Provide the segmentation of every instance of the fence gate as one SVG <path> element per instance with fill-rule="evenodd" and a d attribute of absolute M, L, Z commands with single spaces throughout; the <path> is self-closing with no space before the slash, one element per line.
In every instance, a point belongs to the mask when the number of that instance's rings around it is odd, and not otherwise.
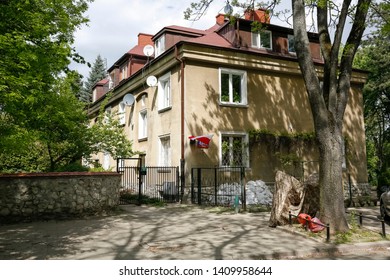
<path fill-rule="evenodd" d="M 237 195 L 243 208 L 246 204 L 245 182 L 244 184 L 245 171 L 245 167 L 231 167 L 227 168 L 223 167 L 218 167 L 214 168 L 192 168 L 191 173 L 191 197 L 192 203 L 196 203 L 200 205 L 227 206 L 233 206 Z"/>
<path fill-rule="evenodd" d="M 117 172 L 122 173 L 121 183 L 120 204 L 129 204 L 133 203 L 138 204 L 152 202 L 178 202 L 180 199 L 179 167 L 160 167 L 142 166 L 142 158 L 121 158 L 117 160 Z"/>

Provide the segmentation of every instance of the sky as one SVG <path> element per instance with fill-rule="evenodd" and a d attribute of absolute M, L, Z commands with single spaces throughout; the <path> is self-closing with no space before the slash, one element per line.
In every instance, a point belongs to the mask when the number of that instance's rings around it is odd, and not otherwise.
<path fill-rule="evenodd" d="M 189 21 L 184 19 L 184 12 L 194 0 L 182 0 L 178 1 L 166 0 L 95 0 L 90 6 L 86 14 L 90 21 L 88 26 L 84 26 L 76 32 L 74 46 L 79 54 L 84 57 L 87 62 L 93 63 L 99 54 L 107 61 L 107 68 L 113 65 L 120 57 L 137 44 L 138 36 L 139 33 L 155 34 L 165 26 L 176 25 L 200 29 L 207 29 L 215 24 L 215 17 L 219 12 L 223 12 L 223 8 L 225 5 L 225 0 L 218 0 L 214 1 L 206 15 L 200 20 L 196 22 Z M 90 68 L 86 65 L 72 63 L 70 68 L 77 70 L 84 76 L 85 81 L 89 75 Z"/>

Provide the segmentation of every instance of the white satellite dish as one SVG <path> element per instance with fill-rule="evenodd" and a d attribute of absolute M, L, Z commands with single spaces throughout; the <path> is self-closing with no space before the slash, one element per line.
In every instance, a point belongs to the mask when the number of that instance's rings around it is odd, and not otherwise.
<path fill-rule="evenodd" d="M 155 87 L 157 84 L 157 78 L 154 76 L 149 76 L 146 81 L 147 85 L 150 87 Z"/>
<path fill-rule="evenodd" d="M 143 49 L 143 53 L 147 56 L 149 57 L 153 55 L 154 51 L 154 47 L 151 45 L 146 45 Z"/>
<path fill-rule="evenodd" d="M 123 102 L 126 106 L 130 106 L 133 105 L 133 104 L 135 100 L 134 96 L 130 93 L 126 94 L 123 98 Z"/>

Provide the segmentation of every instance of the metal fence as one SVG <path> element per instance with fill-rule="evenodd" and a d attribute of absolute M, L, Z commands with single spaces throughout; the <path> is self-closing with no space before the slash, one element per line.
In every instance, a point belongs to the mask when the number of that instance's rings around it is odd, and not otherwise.
<path fill-rule="evenodd" d="M 238 198 L 243 206 L 244 208 L 246 204 L 245 183 L 244 185 L 245 167 L 216 167 L 214 168 L 191 168 L 191 202 L 199 205 L 222 206 L 230 206 L 234 205 Z"/>
<path fill-rule="evenodd" d="M 162 167 L 142 166 L 142 161 L 137 159 L 119 159 L 117 165 L 117 171 L 122 174 L 120 200 L 120 204 L 129 204 L 134 203 L 138 204 L 152 202 L 177 202 L 180 200 L 179 167 Z"/>

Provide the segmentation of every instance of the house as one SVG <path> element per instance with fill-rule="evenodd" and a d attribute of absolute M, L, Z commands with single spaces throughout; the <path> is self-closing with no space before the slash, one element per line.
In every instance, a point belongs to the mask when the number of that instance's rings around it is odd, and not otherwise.
<path fill-rule="evenodd" d="M 145 152 L 145 163 L 149 166 L 181 166 L 181 172 L 188 186 L 190 170 L 194 167 L 245 166 L 247 180 L 258 179 L 268 182 L 273 182 L 276 169 L 286 169 L 304 178 L 318 169 L 318 152 L 312 137 L 314 129 L 311 111 L 304 84 L 294 50 L 294 38 L 292 29 L 271 24 L 265 10 L 257 10 L 232 24 L 222 13 L 216 17 L 216 24 L 207 30 L 201 30 L 177 26 L 165 26 L 156 35 L 139 34 L 137 45 L 119 59 L 109 70 L 108 78 L 95 86 L 94 102 L 89 109 L 89 114 L 93 122 L 106 95 L 107 89 L 111 94 L 105 110 L 118 114 L 126 134 L 133 143 L 133 150 Z M 345 164 L 346 172 L 354 185 L 367 184 L 367 176 L 362 91 L 366 76 L 366 72 L 355 70 L 353 74 L 350 98 L 345 114 Z M 323 65 L 317 33 L 308 33 L 313 59 L 320 74 Z M 106 168 L 115 167 L 116 162 L 108 154 L 95 156 Z M 134 97 L 134 104 L 126 106 L 122 98 L 129 93 Z M 253 20 L 262 22 L 263 30 L 252 31 Z M 142 52 L 146 45 L 154 45 L 154 54 Z M 147 82 L 149 77 L 156 77 L 155 81 Z M 196 136 L 203 136 L 207 143 Z"/>

